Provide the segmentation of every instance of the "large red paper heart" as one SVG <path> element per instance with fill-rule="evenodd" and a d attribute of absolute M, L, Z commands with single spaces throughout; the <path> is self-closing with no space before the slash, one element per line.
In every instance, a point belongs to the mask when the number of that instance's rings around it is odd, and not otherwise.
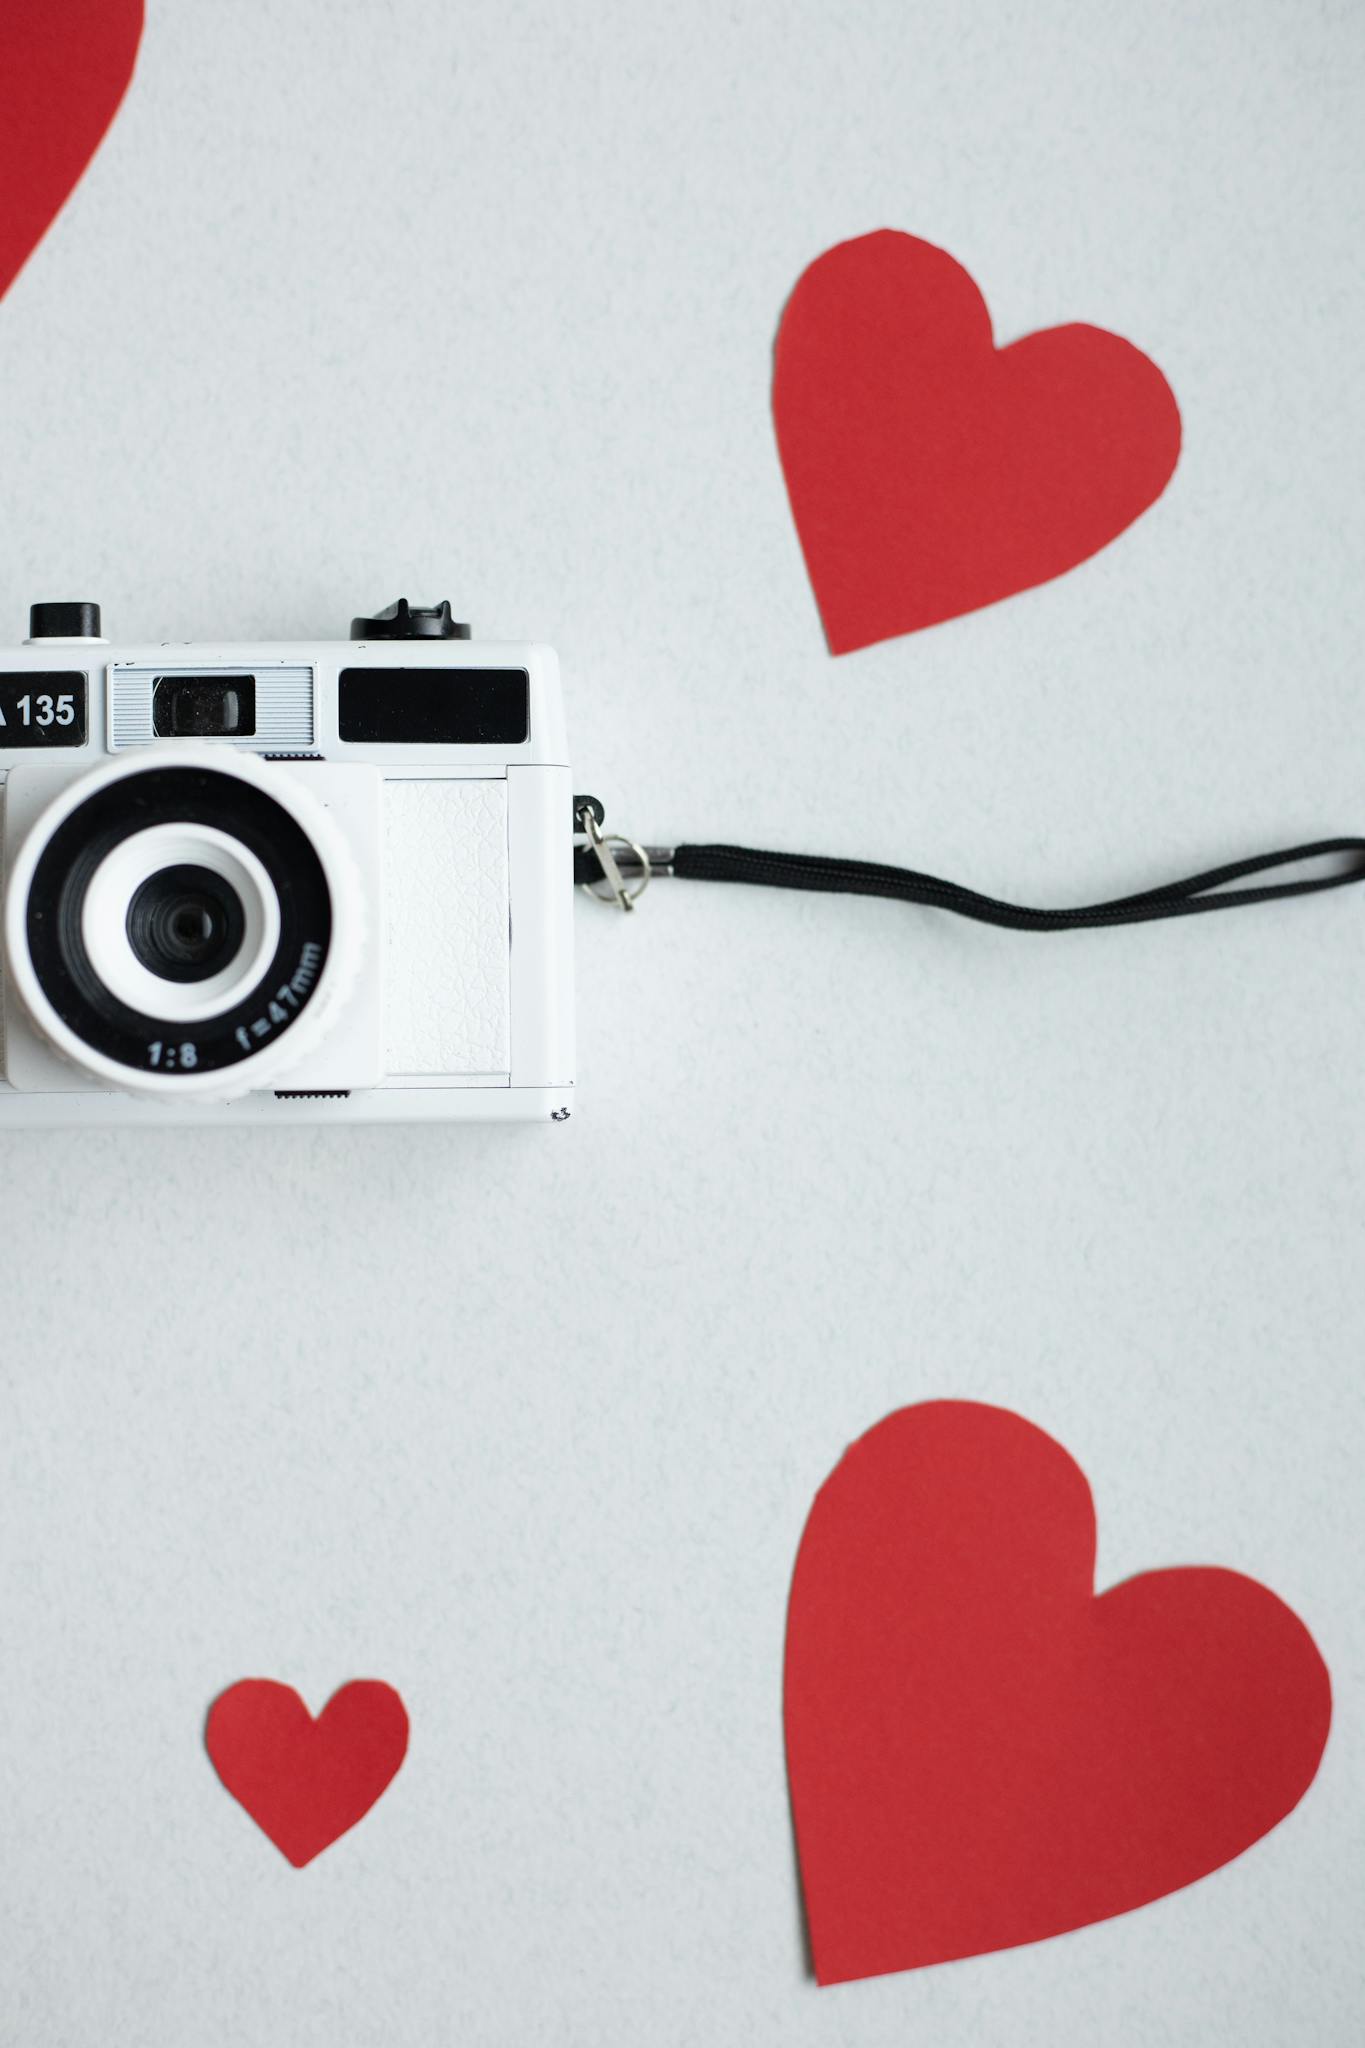
<path fill-rule="evenodd" d="M 1175 399 L 1159 368 L 1129 342 L 1093 326 L 1072 324 L 1037 333 L 996 350 L 986 303 L 969 273 L 944 251 L 902 232 L 881 231 L 835 246 L 804 271 L 785 310 L 776 344 L 773 403 L 778 441 L 793 512 L 831 652 L 839 654 L 966 613 L 1058 576 L 1106 546 L 1151 504 L 1171 477 L 1180 450 L 1181 426 Z"/>
<path fill-rule="evenodd" d="M 935 1402 L 897 1412 L 854 1445 L 817 1495 L 799 1548 L 789 1612 L 785 1688 L 788 1766 L 804 1893 L 817 1978 L 827 1984 L 1025 1944 L 1133 1909 L 1200 1878 L 1245 1850 L 1292 1809 L 1313 1779 L 1327 1735 L 1332 1704 L 1327 1670 L 1303 1623 L 1264 1586 L 1226 1569 L 1195 1567 L 1150 1572 L 1094 1596 L 1095 1518 L 1086 1477 L 1059 1444 L 1014 1413 L 970 1403 Z"/>
<path fill-rule="evenodd" d="M 204 1736 L 210 1757 L 225 1787 L 295 1867 L 304 1866 L 359 1821 L 381 1796 L 404 1760 L 408 1739 L 408 1717 L 399 1693 L 382 1681 L 358 1680 L 341 1687 L 314 1720 L 296 1691 L 273 1680 L 249 1679 L 234 1684 L 212 1704 Z"/>
<path fill-rule="evenodd" d="M 130 82 L 143 25 L 143 0 L 7 0 L 0 8 L 0 297 L 6 290 L 63 205 L 103 137 Z"/>

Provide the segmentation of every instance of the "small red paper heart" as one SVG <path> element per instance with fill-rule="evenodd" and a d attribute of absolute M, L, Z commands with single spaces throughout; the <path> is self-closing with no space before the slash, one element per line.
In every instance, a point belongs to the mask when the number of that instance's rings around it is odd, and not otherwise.
<path fill-rule="evenodd" d="M 6 290 L 67 199 L 103 137 L 130 82 L 143 26 L 143 0 L 9 0 L 0 10 L 0 297 Z"/>
<path fill-rule="evenodd" d="M 958 616 L 1059 576 L 1112 541 L 1156 499 L 1174 471 L 1182 439 L 1178 407 L 1161 370 L 1128 341 L 1090 325 L 1066 324 L 995 349 L 989 310 L 970 274 L 947 253 L 910 235 L 885 229 L 835 246 L 804 271 L 785 309 L 776 345 L 773 404 L 778 442 L 792 509 L 831 652 L 838 654 Z"/>
<path fill-rule="evenodd" d="M 365 1816 L 390 1783 L 405 1758 L 408 1739 L 408 1716 L 399 1694 L 385 1682 L 359 1679 L 340 1688 L 315 1720 L 294 1688 L 267 1679 L 246 1679 L 228 1688 L 211 1707 L 204 1735 L 209 1755 L 225 1787 L 295 1868 L 304 1866 Z"/>
<path fill-rule="evenodd" d="M 1014 1413 L 972 1403 L 935 1402 L 897 1412 L 854 1444 L 817 1495 L 798 1551 L 789 1612 L 785 1683 L 788 1770 L 816 1978 L 823 1984 L 918 1967 L 1040 1940 L 1144 1905 L 1217 1869 L 1274 1827 L 1299 1801 L 1316 1773 L 1332 1716 L 1329 1674 L 1305 1626 L 1270 1590 L 1230 1570 L 1196 1567 L 1147 1572 L 1094 1596 L 1095 1516 L 1086 1477 L 1061 1446 Z"/>

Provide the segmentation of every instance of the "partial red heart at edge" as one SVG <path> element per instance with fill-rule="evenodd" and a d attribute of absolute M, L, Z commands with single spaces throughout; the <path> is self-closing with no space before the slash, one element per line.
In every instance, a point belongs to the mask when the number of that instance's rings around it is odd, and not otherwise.
<path fill-rule="evenodd" d="M 211 1707 L 204 1736 L 209 1755 L 225 1787 L 294 1867 L 303 1867 L 364 1817 L 388 1786 L 405 1758 L 409 1719 L 399 1694 L 383 1681 L 357 1680 L 339 1688 L 315 1720 L 296 1691 L 271 1679 L 245 1679 L 228 1688 Z"/>
<path fill-rule="evenodd" d="M 905 1970 L 1037 1941 L 1141 1906 L 1209 1874 L 1252 1845 L 1295 1807 L 1314 1777 L 1329 1730 L 1330 1676 L 1304 1624 L 1268 1589 L 1232 1571 L 1205 1566 L 1151 1571 L 1094 1596 L 1095 1518 L 1086 1477 L 1062 1447 L 1020 1416 L 970 1402 L 935 1402 L 897 1412 L 852 1446 L 815 1499 L 799 1549 L 789 1611 L 785 1682 L 786 1750 L 802 1880 L 816 1973 L 822 1984 Z"/>
<path fill-rule="evenodd" d="M 0 8 L 0 297 L 4 293 L 67 199 L 106 132 L 130 82 L 143 27 L 144 0 L 7 0 Z"/>
<path fill-rule="evenodd" d="M 1093 326 L 1069 323 L 996 348 L 986 301 L 968 272 L 945 251 L 905 233 L 883 230 L 838 245 L 815 260 L 800 278 L 783 315 L 776 347 L 773 398 L 776 432 L 793 513 L 831 652 L 837 655 L 961 615 L 1057 577 L 1110 543 L 1158 497 L 1175 469 L 1181 442 L 1180 412 L 1166 379 L 1150 359 L 1126 340 Z"/>

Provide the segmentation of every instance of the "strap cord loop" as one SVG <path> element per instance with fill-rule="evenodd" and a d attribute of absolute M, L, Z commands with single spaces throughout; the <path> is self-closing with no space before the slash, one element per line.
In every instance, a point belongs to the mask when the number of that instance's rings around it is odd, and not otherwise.
<path fill-rule="evenodd" d="M 1345 837 L 1319 841 L 1231 862 L 1189 877 L 1104 902 L 1071 908 L 1045 909 L 1015 904 L 921 872 L 863 861 L 765 851 L 724 844 L 682 845 L 673 850 L 671 872 L 679 878 L 884 897 L 940 909 L 993 925 L 1021 931 L 1051 931 L 1112 926 L 1232 909 L 1321 892 L 1365 881 L 1365 838 Z M 1241 886 L 1252 877 L 1332 857 L 1346 862 L 1337 872 Z M 575 880 L 588 883 L 602 879 L 600 865 L 589 847 L 576 854 Z"/>

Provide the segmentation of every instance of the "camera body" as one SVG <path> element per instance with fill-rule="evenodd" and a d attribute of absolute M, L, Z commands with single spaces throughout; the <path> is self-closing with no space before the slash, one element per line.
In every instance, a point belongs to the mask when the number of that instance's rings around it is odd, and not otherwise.
<path fill-rule="evenodd" d="M 35 605 L 30 640 L 0 653 L 0 775 L 3 779 L 4 930 L 2 1126 L 460 1120 L 565 1121 L 573 1099 L 572 797 L 556 656 L 544 645 L 475 642 L 444 606 L 417 610 L 403 602 L 353 624 L 350 642 L 121 646 L 103 640 L 95 605 Z"/>

